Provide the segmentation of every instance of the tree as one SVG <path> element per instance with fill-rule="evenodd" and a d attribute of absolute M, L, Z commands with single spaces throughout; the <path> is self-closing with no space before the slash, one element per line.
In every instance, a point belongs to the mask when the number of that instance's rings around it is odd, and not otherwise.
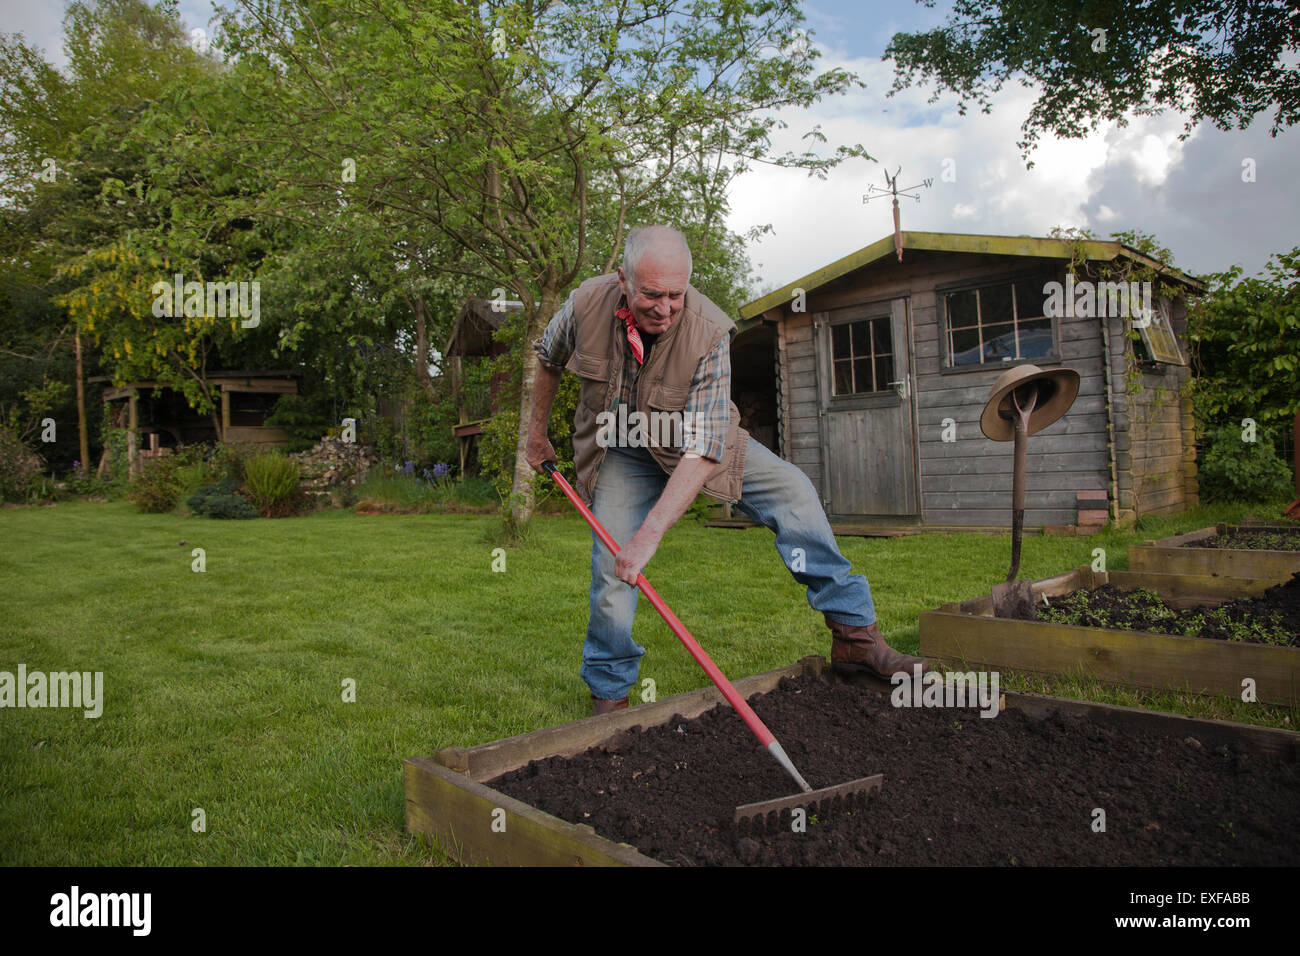
<path fill-rule="evenodd" d="M 1125 124 L 1127 113 L 1154 114 L 1170 108 L 1189 114 L 1183 138 L 1205 118 L 1221 129 L 1244 128 L 1260 113 L 1271 113 L 1273 135 L 1300 119 L 1300 77 L 1293 63 L 1300 46 L 1300 18 L 1287 0 L 1158 0 L 1137 4 L 1114 0 L 1071 0 L 1051 4 L 1036 0 L 957 0 L 945 25 L 925 32 L 894 34 L 884 56 L 895 61 L 895 78 L 891 95 L 919 81 L 935 81 L 934 103 L 944 89 L 958 94 L 963 115 L 971 102 L 990 113 L 993 97 L 1013 75 L 1041 91 L 1022 128 L 1020 146 L 1026 157 L 1044 132 L 1062 138 L 1080 138 L 1106 120 Z"/>
<path fill-rule="evenodd" d="M 1203 429 L 1225 424 L 1239 427 L 1243 418 L 1252 418 L 1260 429 L 1278 429 L 1285 439 L 1300 403 L 1300 253 L 1300 248 L 1273 255 L 1260 275 L 1243 278 L 1241 266 L 1206 277 L 1211 291 L 1189 310 L 1188 324 L 1192 366 L 1196 376 L 1193 396 L 1197 418 Z"/>
<path fill-rule="evenodd" d="M 2 402 L 38 378 L 46 387 L 26 394 L 56 395 L 50 385 L 74 379 L 80 438 L 79 460 L 88 466 L 88 428 L 83 389 L 85 372 L 96 370 L 97 357 L 79 326 L 55 300 L 70 289 L 61 265 L 132 226 L 133 207 L 105 199 L 105 185 L 135 179 L 140 157 L 119 141 L 145 103 L 154 101 L 173 83 L 185 84 L 210 67 L 190 49 L 173 4 L 150 6 L 140 0 L 102 0 L 70 4 L 64 19 L 67 72 L 60 73 L 20 36 L 0 35 L 0 199 L 4 220 L 0 251 L 5 281 L 0 303 L 0 352 L 4 355 Z M 46 405 L 46 411 L 66 412 L 66 405 Z M 54 446 L 56 453 L 68 447 L 62 441 Z M 63 452 L 65 465 L 74 453 Z"/>
<path fill-rule="evenodd" d="M 860 147 L 842 147 L 832 160 L 810 153 L 773 157 L 769 142 L 780 107 L 806 106 L 857 81 L 840 69 L 815 75 L 815 53 L 795 31 L 802 18 L 795 0 L 607 0 L 468 4 L 439 0 L 414 8 L 397 0 L 313 0 L 309 2 L 246 2 L 223 21 L 220 45 L 234 58 L 239 85 L 273 110 L 260 114 L 275 120 L 247 132 L 260 160 L 285 168 L 285 147 L 307 156 L 287 178 L 305 188 L 338 190 L 340 162 L 355 159 L 356 178 L 343 195 L 400 212 L 416 235 L 437 234 L 455 251 L 434 268 L 470 280 L 485 299 L 499 289 L 523 303 L 525 342 L 537 336 L 575 281 L 613 268 L 628 224 L 645 218 L 696 157 L 726 156 L 736 163 L 771 162 L 823 172 L 847 155 L 865 155 Z M 524 430 L 519 430 L 514 469 L 512 518 L 521 526 L 532 515 L 533 475 L 523 455 Z M 522 357 L 519 420 L 530 418 L 538 362 L 529 348 Z M 716 191 L 712 210 L 699 210 L 701 235 L 714 236 L 719 218 Z"/>

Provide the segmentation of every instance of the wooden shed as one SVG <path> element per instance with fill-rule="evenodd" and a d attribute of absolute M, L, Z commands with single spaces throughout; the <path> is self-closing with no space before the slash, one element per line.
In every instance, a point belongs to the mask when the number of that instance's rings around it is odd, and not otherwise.
<path fill-rule="evenodd" d="M 128 459 L 133 473 L 138 458 L 156 457 L 170 453 L 172 448 L 182 444 L 218 441 L 284 448 L 290 444 L 290 435 L 285 428 L 264 424 L 280 396 L 298 394 L 299 371 L 228 370 L 208 372 L 205 382 L 220 393 L 220 432 L 211 415 L 196 413 L 180 391 L 155 381 L 135 381 L 105 389 L 102 396 L 104 403 L 124 402 L 116 416 L 128 433 Z M 140 436 L 144 437 L 146 447 L 137 451 Z M 97 376 L 91 382 L 105 381 L 105 377 Z M 101 457 L 101 470 L 107 458 Z"/>
<path fill-rule="evenodd" d="M 476 443 L 483 430 L 483 423 L 497 413 L 498 395 L 504 376 L 498 374 L 489 382 L 487 391 L 467 387 L 467 374 L 469 363 L 487 361 L 509 350 L 505 344 L 495 341 L 495 334 L 508 315 L 522 311 L 523 303 L 517 300 L 491 300 L 479 298 L 467 298 L 454 322 L 452 332 L 443 351 L 447 359 L 451 388 L 457 407 L 457 424 L 453 426 L 460 456 L 460 475 L 475 463 Z"/>
<path fill-rule="evenodd" d="M 993 383 L 1009 366 L 1073 367 L 1082 378 L 1078 399 L 1064 418 L 1030 439 L 1026 526 L 1094 526 L 1106 520 L 1177 511 L 1197 504 L 1193 420 L 1187 387 L 1186 296 L 1205 292 L 1204 284 L 1117 242 L 905 232 L 866 247 L 744 306 L 732 350 L 734 395 L 757 436 L 808 473 L 836 525 L 917 525 L 930 527 L 995 528 L 1009 525 L 1013 449 L 983 437 L 978 420 Z M 1122 282 L 1134 276 L 1154 276 L 1158 281 Z"/>

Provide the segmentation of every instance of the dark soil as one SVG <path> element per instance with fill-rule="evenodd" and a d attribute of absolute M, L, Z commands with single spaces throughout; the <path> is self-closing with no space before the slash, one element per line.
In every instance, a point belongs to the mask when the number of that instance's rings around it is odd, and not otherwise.
<path fill-rule="evenodd" d="M 1142 589 L 1122 591 L 1111 584 L 1051 599 L 1051 606 L 1037 610 L 1039 619 L 1082 626 L 1117 628 L 1145 632 L 1300 647 L 1300 572 L 1286 583 L 1272 587 L 1259 597 L 1238 599 L 1214 607 L 1208 606 L 1180 610 L 1169 607 L 1155 593 Z"/>
<path fill-rule="evenodd" d="M 1246 530 L 1239 530 L 1223 535 L 1219 535 L 1184 546 L 1208 548 L 1262 550 L 1300 551 L 1300 528 L 1295 529 L 1250 531 Z"/>
<path fill-rule="evenodd" d="M 535 761 L 489 785 L 570 822 L 590 824 L 601 834 L 669 864 L 699 865 L 1300 865 L 1300 771 L 1298 765 L 1181 738 L 1115 730 L 1075 716 L 1034 719 L 1012 709 L 987 720 L 971 709 L 894 708 L 889 694 L 802 677 L 749 700 L 814 788 L 884 773 L 884 785 L 861 807 L 832 812 L 797 834 L 787 825 L 756 834 L 740 831 L 731 822 L 736 805 L 790 795 L 795 787 L 725 704 L 691 721 L 675 716 L 667 725 L 622 733 L 609 746 L 572 757 Z M 1094 807 L 1105 810 L 1105 832 L 1093 832 Z"/>

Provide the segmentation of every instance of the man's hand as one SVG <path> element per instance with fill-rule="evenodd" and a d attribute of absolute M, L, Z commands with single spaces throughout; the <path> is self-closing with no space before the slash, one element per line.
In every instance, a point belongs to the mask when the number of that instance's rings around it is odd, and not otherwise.
<path fill-rule="evenodd" d="M 658 501 L 634 536 L 620 552 L 615 561 L 615 576 L 631 585 L 635 586 L 637 574 L 649 563 L 667 530 L 680 518 L 695 499 L 717 462 L 692 455 L 685 456 L 674 471 Z"/>
<path fill-rule="evenodd" d="M 531 435 L 525 453 L 528 464 L 537 472 L 542 472 L 542 463 L 546 461 L 556 461 L 556 453 L 552 445 L 544 435 L 540 436 Z"/>
<path fill-rule="evenodd" d="M 652 558 L 656 551 L 662 536 L 649 530 L 643 524 L 628 544 L 621 549 L 615 560 L 615 576 L 632 586 L 636 585 L 637 577 Z"/>

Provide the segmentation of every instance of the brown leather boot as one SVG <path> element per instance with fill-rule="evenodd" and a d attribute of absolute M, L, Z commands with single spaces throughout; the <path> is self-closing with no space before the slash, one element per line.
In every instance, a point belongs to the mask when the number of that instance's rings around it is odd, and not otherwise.
<path fill-rule="evenodd" d="M 869 626 L 857 626 L 844 624 L 825 617 L 826 622 L 833 635 L 831 659 L 833 671 L 845 675 L 868 673 L 888 681 L 895 673 L 904 672 L 912 676 L 914 665 L 921 664 L 923 674 L 934 669 L 922 658 L 905 655 L 890 648 L 874 623 Z"/>
<path fill-rule="evenodd" d="M 592 694 L 593 710 L 593 716 L 597 716 L 619 710 L 627 709 L 629 705 L 628 697 L 616 700 L 610 700 L 597 698 Z"/>

